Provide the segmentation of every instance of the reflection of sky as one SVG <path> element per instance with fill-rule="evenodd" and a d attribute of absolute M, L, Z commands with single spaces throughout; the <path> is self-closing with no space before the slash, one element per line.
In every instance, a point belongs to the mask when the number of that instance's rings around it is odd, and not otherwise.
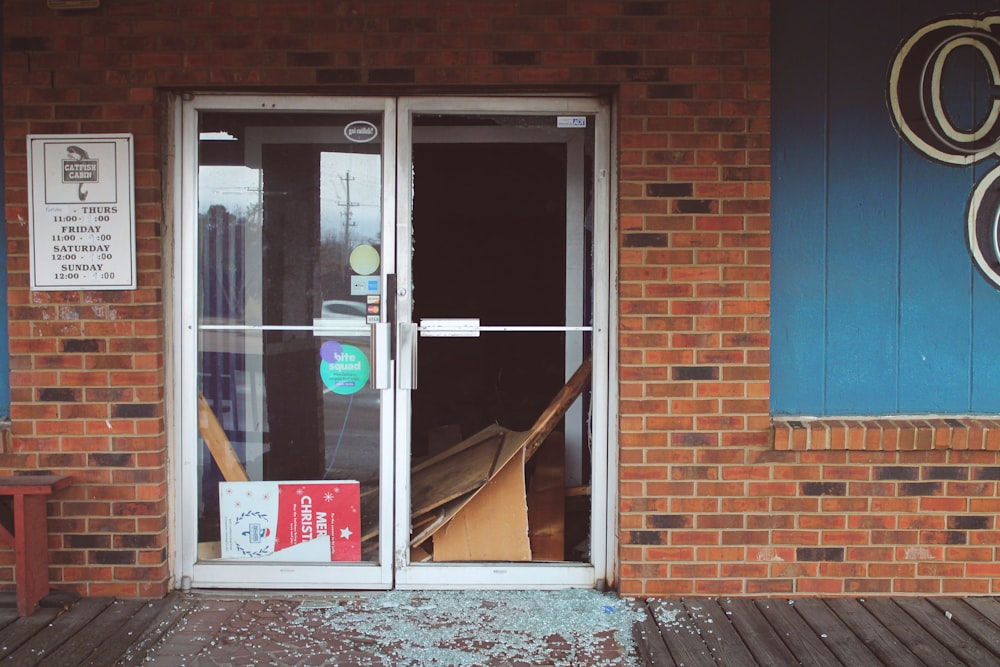
<path fill-rule="evenodd" d="M 257 203 L 259 186 L 259 170 L 238 166 L 201 166 L 199 170 L 199 213 L 204 214 L 212 205 L 222 205 L 230 212 L 237 215 L 243 215 L 249 207 Z"/>
<path fill-rule="evenodd" d="M 321 157 L 321 223 L 323 236 L 343 233 L 348 203 L 351 222 L 350 237 L 355 244 L 369 241 L 380 243 L 381 195 L 381 160 L 379 155 L 324 152 Z M 350 203 L 347 196 L 349 178 Z"/>
<path fill-rule="evenodd" d="M 352 244 L 368 242 L 379 243 L 381 214 L 381 159 L 379 155 L 324 152 L 321 156 L 321 224 L 323 237 L 333 234 L 335 238 L 343 238 L 346 211 L 349 209 L 352 224 L 349 233 Z M 234 215 L 243 215 L 258 202 L 260 186 L 260 170 L 239 166 L 202 166 L 199 170 L 199 213 L 205 213 L 211 205 L 221 205 Z M 350 207 L 347 206 L 348 177 L 350 194 Z"/>

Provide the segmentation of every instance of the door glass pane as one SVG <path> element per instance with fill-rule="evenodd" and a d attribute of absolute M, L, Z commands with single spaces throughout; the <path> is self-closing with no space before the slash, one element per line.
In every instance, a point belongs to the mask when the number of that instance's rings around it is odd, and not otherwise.
<path fill-rule="evenodd" d="M 584 117 L 425 114 L 414 117 L 412 231 L 413 321 L 441 318 L 477 318 L 482 326 L 509 329 L 483 331 L 476 337 L 420 337 L 417 388 L 412 394 L 411 453 L 415 468 L 413 535 L 424 561 L 589 561 L 590 471 L 588 410 L 591 384 L 587 383 L 569 413 L 554 429 L 558 436 L 518 467 L 523 479 L 491 484 L 503 490 L 480 493 L 487 530 L 477 531 L 475 523 L 452 520 L 425 541 L 421 532 L 434 532 L 434 517 L 453 508 L 453 501 L 421 518 L 420 509 L 433 504 L 416 482 L 427 460 L 432 467 L 451 465 L 441 454 L 460 442 L 459 449 L 497 426 L 513 433 L 527 433 L 548 408 L 568 378 L 590 354 L 593 292 L 592 247 L 593 119 Z M 457 476 L 440 485 L 441 500 L 466 491 Z M 525 520 L 530 538 L 515 550 L 511 539 L 522 537 Z M 490 464 L 489 475 L 499 472 Z"/>
<path fill-rule="evenodd" d="M 199 557 L 316 562 L 376 560 L 378 549 L 380 396 L 368 383 L 371 361 L 369 326 L 382 318 L 380 269 L 381 245 L 382 155 L 380 114 L 252 113 L 216 112 L 199 116 L 198 207 L 198 335 L 199 425 Z"/>

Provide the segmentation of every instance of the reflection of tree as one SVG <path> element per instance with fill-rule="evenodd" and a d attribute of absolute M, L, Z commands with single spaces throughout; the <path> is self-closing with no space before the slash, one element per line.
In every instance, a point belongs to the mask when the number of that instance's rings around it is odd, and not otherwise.
<path fill-rule="evenodd" d="M 247 295 L 260 294 L 260 275 L 247 275 L 246 266 L 247 241 L 260 238 L 261 209 L 259 202 L 246 207 L 242 215 L 231 214 L 224 205 L 211 205 L 205 214 L 199 214 L 199 256 L 201 260 L 201 316 L 244 321 L 246 316 Z"/>
<path fill-rule="evenodd" d="M 325 229 L 322 235 L 319 256 L 319 267 L 321 292 L 323 299 L 342 298 L 350 292 L 350 272 L 347 257 L 343 243 L 343 233 L 338 233 L 331 229 Z"/>

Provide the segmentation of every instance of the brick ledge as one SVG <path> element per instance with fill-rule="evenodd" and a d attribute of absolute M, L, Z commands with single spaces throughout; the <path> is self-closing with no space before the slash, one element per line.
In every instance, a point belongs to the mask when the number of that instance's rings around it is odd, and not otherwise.
<path fill-rule="evenodd" d="M 943 449 L 1000 451 L 1000 417 L 936 416 L 932 417 L 849 417 L 827 418 L 782 417 L 772 419 L 772 442 L 775 449 L 787 451 L 826 450 L 893 451 L 913 451 Z"/>

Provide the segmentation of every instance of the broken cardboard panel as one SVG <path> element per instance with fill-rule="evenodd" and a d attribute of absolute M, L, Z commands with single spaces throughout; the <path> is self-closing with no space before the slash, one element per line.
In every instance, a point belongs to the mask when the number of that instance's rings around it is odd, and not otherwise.
<path fill-rule="evenodd" d="M 533 561 L 561 561 L 565 559 L 565 437 L 563 433 L 553 432 L 547 437 L 531 462 L 533 467 L 527 490 L 527 517 L 532 556 Z"/>
<path fill-rule="evenodd" d="M 490 426 L 452 448 L 414 467 L 411 477 L 412 494 L 417 494 L 418 481 L 421 505 L 413 504 L 413 517 L 419 517 L 433 509 L 443 509 L 448 519 L 443 521 L 440 516 L 427 528 L 420 532 L 412 531 L 411 547 L 419 546 L 452 520 L 479 494 L 484 486 L 519 453 L 523 453 L 522 464 L 534 455 L 588 383 L 591 369 L 591 361 L 589 357 L 574 374 L 528 431 L 515 432 L 496 425 Z M 556 549 L 551 543 L 544 547 L 546 556 L 554 554 Z M 488 454 L 491 449 L 496 453 L 493 463 L 487 466 Z M 477 467 L 473 470 L 464 470 L 462 466 L 473 462 Z M 544 525 L 551 520 L 551 516 L 539 521 Z M 480 484 L 476 482 L 485 475 L 487 479 Z M 539 540 L 546 537 L 539 533 Z M 562 560 L 561 554 L 554 559 Z"/>
<path fill-rule="evenodd" d="M 487 427 L 443 452 L 435 455 L 411 467 L 411 548 L 420 547 L 455 516 L 514 456 L 523 450 L 525 461 L 533 456 L 590 381 L 591 359 L 587 358 L 528 431 L 516 432 L 494 424 Z M 376 506 L 363 512 L 363 539 L 367 542 L 375 539 L 379 533 Z"/>
<path fill-rule="evenodd" d="M 464 561 L 529 561 L 532 557 L 528 531 L 524 461 L 524 450 L 516 455 L 471 499 L 458 511 L 456 515 L 434 534 L 433 545 L 433 559 L 437 562 Z"/>

